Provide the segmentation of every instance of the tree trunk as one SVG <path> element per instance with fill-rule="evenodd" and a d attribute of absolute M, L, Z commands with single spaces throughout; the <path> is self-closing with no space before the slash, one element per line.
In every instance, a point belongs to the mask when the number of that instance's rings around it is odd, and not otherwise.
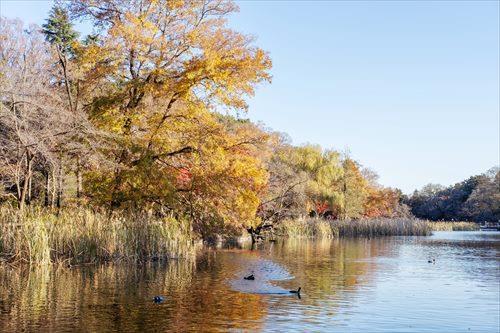
<path fill-rule="evenodd" d="M 63 52 L 62 53 L 59 47 L 56 48 L 56 49 L 62 69 L 66 91 L 67 94 L 70 111 L 72 112 L 74 111 L 73 100 L 71 92 L 70 84 L 68 76 L 67 67 L 67 59 Z"/>
<path fill-rule="evenodd" d="M 18 174 L 16 176 L 16 187 L 17 193 L 18 205 L 20 205 L 21 200 L 21 196 L 22 190 L 20 177 L 18 171 Z"/>
<path fill-rule="evenodd" d="M 45 193 L 44 202 L 44 206 L 47 207 L 49 206 L 51 202 L 50 197 L 50 190 L 51 182 L 50 184 L 51 173 L 48 169 L 45 174 Z"/>
<path fill-rule="evenodd" d="M 23 210 L 25 206 L 27 198 L 27 193 L 29 189 L 29 183 L 31 178 L 32 170 L 32 162 L 33 158 L 29 152 L 27 152 L 26 157 L 26 171 L 23 183 L 23 186 L 21 190 L 21 194 L 19 200 L 19 210 Z"/>
<path fill-rule="evenodd" d="M 63 170 L 62 155 L 59 160 L 58 170 L 57 181 L 57 193 L 56 206 L 58 209 L 60 208 L 62 203 L 63 189 Z"/>
<path fill-rule="evenodd" d="M 56 194 L 57 187 L 56 180 L 56 175 L 55 170 L 52 170 L 51 173 L 52 182 L 51 189 L 51 206 L 52 208 L 55 206 Z"/>
<path fill-rule="evenodd" d="M 82 195 L 83 187 L 82 177 L 81 162 L 80 156 L 77 156 L 77 167 L 76 171 L 77 183 L 77 194 L 76 194 L 78 199 L 81 199 Z M 79 200 L 78 203 L 79 205 Z"/>
<path fill-rule="evenodd" d="M 345 160 L 342 166 L 344 171 L 343 176 L 343 182 L 342 186 L 343 200 L 342 214 L 341 219 L 343 220 L 347 220 L 348 216 L 348 207 L 349 201 L 347 197 L 348 187 L 347 183 L 348 181 L 348 171 Z"/>
<path fill-rule="evenodd" d="M 28 187 L 27 198 L 27 202 L 26 200 L 27 205 L 29 205 L 31 204 L 32 194 L 32 179 L 31 174 L 28 181 Z"/>

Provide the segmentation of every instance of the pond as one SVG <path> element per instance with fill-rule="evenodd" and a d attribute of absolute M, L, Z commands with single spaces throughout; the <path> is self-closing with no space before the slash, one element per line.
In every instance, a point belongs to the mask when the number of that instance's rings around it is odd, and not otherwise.
<path fill-rule="evenodd" d="M 392 237 L 369 239 L 284 240 L 260 245 L 257 249 L 238 249 L 204 250 L 195 261 L 181 260 L 140 265 L 114 264 L 73 268 L 43 269 L 0 268 L 0 332 L 41 331 L 93 332 L 170 331 L 205 331 L 332 332 L 495 332 L 499 331 L 500 232 L 437 232 L 431 237 Z M 162 303 L 153 303 L 153 297 L 159 295 L 165 297 Z M 255 280 L 244 280 L 243 276 L 255 275 Z M 289 293 L 302 286 L 300 295 Z"/>

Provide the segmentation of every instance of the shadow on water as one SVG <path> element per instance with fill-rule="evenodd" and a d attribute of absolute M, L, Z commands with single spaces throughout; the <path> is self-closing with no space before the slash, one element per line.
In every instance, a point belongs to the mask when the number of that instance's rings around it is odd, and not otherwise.
<path fill-rule="evenodd" d="M 33 331 L 81 331 L 115 332 L 120 331 L 191 331 L 244 330 L 286 331 L 299 329 L 303 331 L 331 331 L 332 327 L 340 329 L 382 331 L 422 331 L 443 328 L 439 331 L 458 331 L 462 328 L 472 327 L 479 331 L 487 331 L 495 321 L 495 298 L 499 290 L 494 286 L 499 277 L 499 241 L 491 236 L 448 235 L 443 233 L 432 237 L 360 239 L 286 240 L 263 244 L 253 251 L 244 249 L 204 250 L 195 261 L 172 261 L 168 263 L 152 263 L 139 266 L 121 264 L 93 266 L 70 269 L 29 269 L 0 267 L 0 332 Z M 480 311 L 490 316 L 475 326 L 467 325 Z M 289 290 L 295 290 L 302 286 L 302 298 L 291 297 Z M 158 304 L 153 303 L 153 296 L 164 296 L 164 301 Z M 426 263 L 431 256 L 436 258 L 436 265 Z M 254 274 L 255 280 L 243 280 L 248 274 Z M 449 311 L 441 310 L 444 304 Z"/>

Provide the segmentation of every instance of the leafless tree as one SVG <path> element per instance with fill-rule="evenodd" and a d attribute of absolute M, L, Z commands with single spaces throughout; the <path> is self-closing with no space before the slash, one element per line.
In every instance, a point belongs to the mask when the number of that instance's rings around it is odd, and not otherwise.
<path fill-rule="evenodd" d="M 45 176 L 45 203 L 50 204 L 49 196 L 53 192 L 50 188 L 55 186 L 54 173 L 56 168 L 62 171 L 61 155 L 62 147 L 66 145 L 75 128 L 74 116 L 67 112 L 58 90 L 60 89 L 55 83 L 53 67 L 53 56 L 38 27 L 34 26 L 24 29 L 22 21 L 2 19 L 0 29 L 0 170 L 0 180 L 4 188 L 12 189 L 21 209 L 30 202 L 34 172 L 39 172 Z M 61 191 L 60 185 L 57 191 Z"/>

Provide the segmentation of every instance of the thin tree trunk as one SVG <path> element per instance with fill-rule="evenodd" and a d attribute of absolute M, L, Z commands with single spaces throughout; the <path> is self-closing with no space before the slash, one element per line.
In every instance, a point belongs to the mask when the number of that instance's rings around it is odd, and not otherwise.
<path fill-rule="evenodd" d="M 21 197 L 21 178 L 22 162 L 18 162 L 16 165 L 16 172 L 15 177 L 16 183 L 17 197 L 19 201 Z"/>
<path fill-rule="evenodd" d="M 51 189 L 51 206 L 53 209 L 55 205 L 56 195 L 57 186 L 56 179 L 56 175 L 55 170 L 52 170 L 51 173 L 52 182 Z"/>
<path fill-rule="evenodd" d="M 20 205 L 21 197 L 21 193 L 22 191 L 21 186 L 21 182 L 19 174 L 19 171 L 17 171 L 16 180 L 16 184 L 17 196 L 18 202 Z"/>
<path fill-rule="evenodd" d="M 67 68 L 67 61 L 66 57 L 61 51 L 58 46 L 56 49 L 58 54 L 63 73 L 65 85 L 70 111 L 73 112 L 74 110 L 73 106 L 73 102 L 68 75 Z"/>
<path fill-rule="evenodd" d="M 57 183 L 57 193 L 56 206 L 58 209 L 60 208 L 62 203 L 63 189 L 63 173 L 62 156 L 60 156 L 58 168 Z"/>
<path fill-rule="evenodd" d="M 27 193 L 29 189 L 29 183 L 31 178 L 32 160 L 33 158 L 29 152 L 27 152 L 26 157 L 26 171 L 23 183 L 23 189 L 22 187 L 19 203 L 19 210 L 23 210 L 25 206 L 27 198 Z"/>
<path fill-rule="evenodd" d="M 343 191 L 343 220 L 346 220 L 347 218 L 347 186 L 346 181 L 344 178 Z"/>
<path fill-rule="evenodd" d="M 81 161 L 80 156 L 77 156 L 77 167 L 76 171 L 77 183 L 77 198 L 81 200 L 83 188 L 82 178 Z M 78 203 L 79 205 L 79 200 Z"/>
<path fill-rule="evenodd" d="M 51 202 L 50 199 L 50 187 L 51 185 L 50 180 L 51 172 L 48 170 L 47 169 L 45 176 L 45 193 L 44 202 L 44 206 L 47 207 L 49 206 Z"/>
<path fill-rule="evenodd" d="M 32 178 L 30 174 L 30 176 L 28 181 L 28 185 L 27 202 L 26 200 L 27 205 L 29 205 L 31 204 L 32 194 Z M 31 173 L 31 169 L 30 172 Z"/>

